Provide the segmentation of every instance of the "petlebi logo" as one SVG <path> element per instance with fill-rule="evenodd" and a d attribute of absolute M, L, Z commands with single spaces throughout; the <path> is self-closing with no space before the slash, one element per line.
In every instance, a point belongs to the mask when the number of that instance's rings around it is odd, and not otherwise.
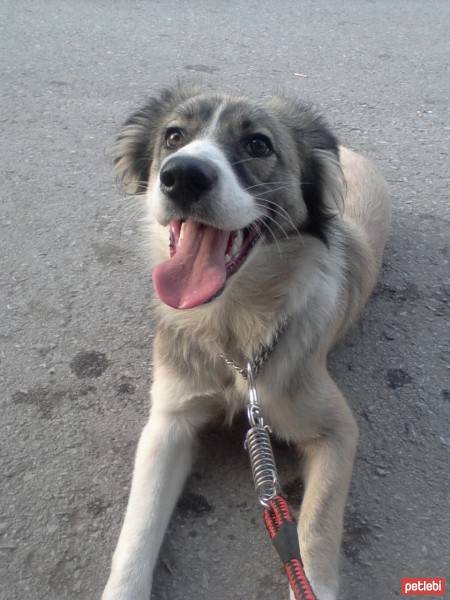
<path fill-rule="evenodd" d="M 400 593 L 404 596 L 431 596 L 435 597 L 444 595 L 446 591 L 446 580 L 442 577 L 435 577 L 431 578 L 401 578 L 401 588 Z"/>

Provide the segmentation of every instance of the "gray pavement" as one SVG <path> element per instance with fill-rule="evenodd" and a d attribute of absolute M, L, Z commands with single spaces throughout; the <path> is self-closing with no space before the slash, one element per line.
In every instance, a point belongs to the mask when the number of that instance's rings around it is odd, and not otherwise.
<path fill-rule="evenodd" d="M 375 158 L 389 182 L 394 207 L 393 230 L 380 283 L 364 317 L 332 355 L 332 371 L 353 406 L 362 433 L 348 507 L 342 558 L 342 600 L 390 600 L 398 597 L 400 576 L 450 576 L 449 450 L 448 312 L 449 156 L 449 49 L 450 9 L 449 1 L 265 0 L 247 2 L 86 0 L 0 1 L 1 94 L 0 335 L 1 422 L 0 431 L 0 600 L 99 599 L 126 502 L 135 445 L 149 407 L 151 315 L 148 307 L 151 283 L 139 202 L 121 198 L 113 184 L 107 150 L 120 123 L 151 92 L 179 77 L 198 78 L 208 87 L 254 95 L 281 89 L 316 103 L 337 130 L 343 142 Z M 195 470 L 171 525 L 156 575 L 153 600 L 287 599 L 287 586 L 265 534 L 254 498 L 239 425 L 229 431 L 215 429 L 204 436 Z M 298 503 L 294 456 L 289 448 L 278 447 L 277 452 L 287 486 Z"/>

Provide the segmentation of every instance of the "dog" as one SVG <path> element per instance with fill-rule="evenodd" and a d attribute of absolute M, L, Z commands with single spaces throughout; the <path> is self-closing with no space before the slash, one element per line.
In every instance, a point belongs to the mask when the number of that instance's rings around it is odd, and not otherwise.
<path fill-rule="evenodd" d="M 346 401 L 327 369 L 327 354 L 361 312 L 374 286 L 379 271 L 390 222 L 390 207 L 385 182 L 374 166 L 362 156 L 342 146 L 319 115 L 297 99 L 273 97 L 258 101 L 208 92 L 180 85 L 160 91 L 128 119 L 113 146 L 114 169 L 129 194 L 142 195 L 148 207 L 150 251 L 153 272 L 155 330 L 150 416 L 138 443 L 129 502 L 102 600 L 150 600 L 154 567 L 168 522 L 191 467 L 197 432 L 219 414 L 230 420 L 245 407 L 249 391 L 243 377 L 225 361 L 238 366 L 271 349 L 256 381 L 264 415 L 275 435 L 300 449 L 299 469 L 305 488 L 297 529 L 305 571 L 318 600 L 336 600 L 338 592 L 338 567 L 344 510 L 358 438 L 358 428 Z"/>

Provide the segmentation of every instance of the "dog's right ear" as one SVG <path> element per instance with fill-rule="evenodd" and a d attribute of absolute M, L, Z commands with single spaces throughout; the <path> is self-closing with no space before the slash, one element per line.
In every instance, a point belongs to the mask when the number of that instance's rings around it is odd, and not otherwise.
<path fill-rule="evenodd" d="M 144 194 L 147 188 L 150 171 L 157 134 L 161 125 L 162 118 L 174 109 L 177 104 L 200 92 L 194 88 L 189 88 L 180 85 L 162 90 L 158 95 L 151 97 L 143 107 L 132 114 L 124 124 L 112 147 L 112 156 L 115 174 L 118 182 L 122 183 L 126 193 L 131 195 Z"/>
<path fill-rule="evenodd" d="M 122 183 L 126 193 L 132 195 L 145 193 L 147 186 L 156 134 L 163 114 L 173 103 L 174 94 L 172 90 L 165 90 L 157 96 L 150 98 L 144 106 L 132 114 L 124 124 L 112 147 L 112 155 L 115 174 L 118 182 Z"/>

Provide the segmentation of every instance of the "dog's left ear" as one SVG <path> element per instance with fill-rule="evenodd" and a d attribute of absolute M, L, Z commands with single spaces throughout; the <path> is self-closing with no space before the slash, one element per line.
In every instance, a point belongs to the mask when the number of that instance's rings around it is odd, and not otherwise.
<path fill-rule="evenodd" d="M 342 207 L 343 197 L 343 175 L 339 159 L 338 141 L 320 116 L 309 113 L 310 119 L 306 119 L 303 125 L 297 133 L 297 143 L 299 148 L 301 165 L 301 185 L 302 195 L 308 211 L 308 220 L 305 226 L 305 231 L 317 237 L 327 244 L 327 231 L 331 220 L 336 217 Z"/>
<path fill-rule="evenodd" d="M 327 234 L 329 223 L 338 213 L 342 207 L 343 198 L 344 182 L 339 156 L 338 141 L 323 119 L 308 106 L 298 100 L 278 99 L 278 106 L 281 110 L 281 117 L 293 137 L 297 150 L 300 169 L 300 182 L 302 194 L 307 210 L 308 215 L 307 222 L 302 226 L 302 230 L 318 238 L 327 244 Z"/>
<path fill-rule="evenodd" d="M 173 87 L 164 89 L 158 94 L 149 98 L 146 104 L 130 116 L 124 124 L 115 141 L 112 148 L 112 156 L 115 174 L 118 181 L 122 183 L 126 192 L 131 195 L 144 194 L 147 188 L 150 171 L 156 139 L 164 116 L 170 112 L 179 103 L 199 93 L 200 89 L 179 84 Z"/>

